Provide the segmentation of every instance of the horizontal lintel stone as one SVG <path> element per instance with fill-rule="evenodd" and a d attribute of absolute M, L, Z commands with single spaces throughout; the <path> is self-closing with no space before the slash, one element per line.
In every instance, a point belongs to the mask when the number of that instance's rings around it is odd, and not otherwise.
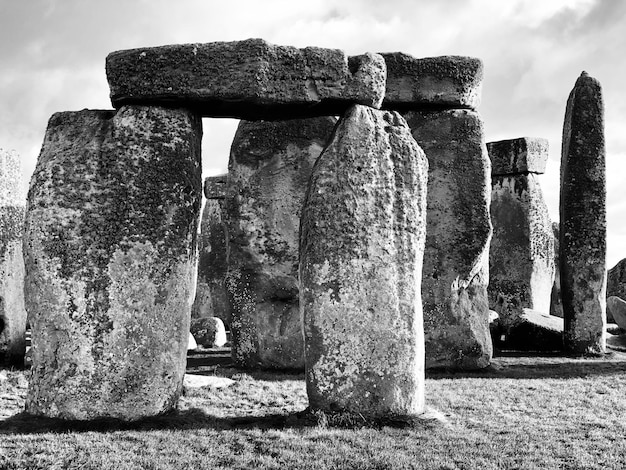
<path fill-rule="evenodd" d="M 490 157 L 492 165 L 492 176 L 496 176 L 525 173 L 532 173 L 543 174 L 545 171 L 548 155 L 549 144 L 547 139 L 531 137 L 522 137 L 520 138 L 487 143 L 488 153 Z"/>

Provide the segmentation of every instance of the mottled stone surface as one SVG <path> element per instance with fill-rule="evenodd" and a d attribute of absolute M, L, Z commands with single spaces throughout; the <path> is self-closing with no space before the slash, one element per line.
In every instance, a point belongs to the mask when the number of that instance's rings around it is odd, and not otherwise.
<path fill-rule="evenodd" d="M 300 245 L 301 306 L 304 323 L 307 391 L 311 408 L 326 411 L 345 411 L 365 416 L 412 415 L 422 413 L 424 405 L 424 355 L 421 302 L 419 289 L 425 232 L 425 209 L 427 162 L 425 156 L 412 137 L 404 119 L 398 113 L 379 111 L 356 105 L 340 120 L 330 143 L 315 165 L 302 215 Z"/>
<path fill-rule="evenodd" d="M 221 319 L 216 317 L 209 317 L 207 318 L 192 319 L 190 327 L 190 330 L 197 342 L 205 348 L 220 347 L 224 346 L 227 341 L 226 331 L 223 323 Z"/>
<path fill-rule="evenodd" d="M 559 222 L 553 222 L 552 226 L 553 230 L 555 259 L 554 263 L 555 267 L 555 271 L 554 282 L 552 287 L 550 305 L 550 314 L 563 319 L 563 308 L 561 294 L 560 268 L 559 247 Z"/>
<path fill-rule="evenodd" d="M 427 209 L 427 231 L 422 284 L 422 294 L 426 351 L 426 367 L 445 367 L 467 369 L 483 368 L 489 364 L 492 356 L 492 346 L 490 337 L 487 288 L 489 276 L 489 245 L 492 233 L 489 209 L 491 197 L 490 164 L 485 144 L 482 120 L 477 112 L 466 110 L 449 110 L 426 112 L 412 112 L 405 114 L 413 136 L 425 152 L 429 162 Z"/>
<path fill-rule="evenodd" d="M 604 111 L 600 82 L 582 72 L 568 98 L 564 123 L 561 166 L 560 229 L 560 258 L 561 290 L 565 327 L 565 348 L 572 353 L 601 353 L 605 351 L 606 291 L 606 197 Z"/>
<path fill-rule="evenodd" d="M 25 333 L 27 320 L 24 302 L 24 265 L 22 253 L 22 241 L 25 205 L 25 201 L 22 190 L 22 179 L 19 156 L 14 152 L 0 149 L 0 363 L 15 366 L 23 365 L 26 346 Z"/>
<path fill-rule="evenodd" d="M 607 300 L 609 297 L 616 296 L 626 300 L 626 259 L 623 259 L 607 272 L 607 285 L 606 294 Z M 613 320 L 610 310 L 607 309 L 607 322 L 612 322 Z"/>
<path fill-rule="evenodd" d="M 270 44 L 260 39 L 249 39 L 243 41 L 174 45 L 118 51 L 108 55 L 106 62 L 106 70 L 114 108 L 127 103 L 174 104 L 192 108 L 203 115 L 211 117 L 231 117 L 243 119 L 283 119 L 342 114 L 350 105 L 357 103 L 379 108 L 385 92 L 386 67 L 383 59 L 378 53 L 347 57 L 342 50 L 311 47 L 301 49 Z"/>
<path fill-rule="evenodd" d="M 426 107 L 467 108 L 475 109 L 479 106 L 481 98 L 483 74 L 483 65 L 481 60 L 476 58 L 457 56 L 446 56 L 426 58 L 416 58 L 404 53 L 382 53 L 387 67 L 387 81 L 383 107 L 390 109 L 405 110 L 418 109 Z"/>
<path fill-rule="evenodd" d="M 487 143 L 487 147 L 492 166 L 492 175 L 505 175 L 525 173 L 531 173 L 544 174 L 549 154 L 549 144 L 547 139 L 531 137 L 522 137 L 520 138 Z"/>
<path fill-rule="evenodd" d="M 232 144 L 229 165 L 229 183 L 226 207 L 228 223 L 230 253 L 227 286 L 232 307 L 232 352 L 235 363 L 242 367 L 289 368 L 304 368 L 304 357 L 299 305 L 298 266 L 298 238 L 301 209 L 313 166 L 329 139 L 336 122 L 331 116 L 301 120 L 277 121 L 241 122 Z"/>
<path fill-rule="evenodd" d="M 51 117 L 29 191 L 24 240 L 26 305 L 32 329 L 32 370 L 25 411 L 37 415 L 81 420 L 105 417 L 133 420 L 172 410 L 182 389 L 197 264 L 196 241 L 201 198 L 201 119 L 185 110 L 150 107 L 124 107 L 118 111 L 85 111 L 57 113 Z"/>
<path fill-rule="evenodd" d="M 225 279 L 228 266 L 228 250 L 226 222 L 224 216 L 224 210 L 227 175 L 206 178 L 204 184 L 204 191 L 206 198 L 204 209 L 202 213 L 201 230 L 198 246 L 199 252 L 198 275 L 195 300 L 192 309 L 192 318 L 206 318 L 215 317 L 220 318 L 229 328 L 231 323 L 231 308 L 225 283 Z"/>
<path fill-rule="evenodd" d="M 523 311 L 515 325 L 507 330 L 505 343 L 507 349 L 525 351 L 563 351 L 563 319 L 550 315 L 546 313 L 524 308 Z"/>
<path fill-rule="evenodd" d="M 613 318 L 615 323 L 622 329 L 626 330 L 626 301 L 616 296 L 612 296 L 607 299 L 607 311 L 611 313 L 612 318 Z"/>

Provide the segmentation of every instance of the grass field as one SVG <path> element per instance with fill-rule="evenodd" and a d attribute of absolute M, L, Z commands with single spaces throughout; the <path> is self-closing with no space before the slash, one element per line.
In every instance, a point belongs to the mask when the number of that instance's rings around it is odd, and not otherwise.
<path fill-rule="evenodd" d="M 298 415 L 307 405 L 303 374 L 247 373 L 227 367 L 203 364 L 203 360 L 190 360 L 190 371 L 235 378 L 235 385 L 224 389 L 192 389 L 185 394 L 176 413 L 133 424 L 108 423 L 62 423 L 20 415 L 27 386 L 24 371 L 0 371 L 0 469 L 205 469 L 230 468 L 299 469 L 626 469 L 626 353 L 614 353 L 601 359 L 580 359 L 557 357 L 497 357 L 488 370 L 478 373 L 429 373 L 427 380 L 427 405 L 439 418 L 409 429 L 364 427 L 352 429 L 331 428 L 298 419 Z"/>

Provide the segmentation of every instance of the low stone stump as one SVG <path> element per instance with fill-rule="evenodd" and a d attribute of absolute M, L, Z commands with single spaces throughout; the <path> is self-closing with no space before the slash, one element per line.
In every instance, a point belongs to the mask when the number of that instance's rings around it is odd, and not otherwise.
<path fill-rule="evenodd" d="M 187 110 L 152 107 L 127 106 L 117 111 L 85 111 L 57 113 L 51 117 L 30 187 L 24 237 L 26 304 L 32 328 L 32 370 L 26 402 L 27 413 L 56 418 L 85 420 L 108 417 L 130 421 L 167 412 L 175 406 L 183 386 L 197 259 L 195 246 L 201 199 L 201 119 Z"/>
<path fill-rule="evenodd" d="M 424 355 L 420 285 L 425 229 L 427 162 L 424 154 L 412 137 L 405 121 L 398 113 L 379 111 L 356 105 L 340 119 L 332 139 L 315 165 L 302 214 L 300 240 L 300 303 L 304 326 L 307 393 L 311 411 L 355 413 L 368 418 L 418 415 L 424 411 Z"/>

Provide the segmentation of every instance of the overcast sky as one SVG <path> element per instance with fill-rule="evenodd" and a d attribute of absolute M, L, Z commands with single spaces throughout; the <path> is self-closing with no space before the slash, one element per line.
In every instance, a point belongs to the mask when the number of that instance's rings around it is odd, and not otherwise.
<path fill-rule="evenodd" d="M 626 126 L 626 1 L 616 0 L 307 0 L 0 0 L 0 148 L 16 150 L 20 154 L 26 183 L 34 169 L 49 116 L 58 111 L 111 108 L 104 68 L 105 56 L 114 50 L 178 43 L 228 41 L 259 37 L 280 45 L 341 48 L 352 54 L 401 51 L 415 56 L 464 55 L 482 58 L 485 69 L 482 103 L 479 110 L 485 120 L 487 142 L 530 135 L 550 139 L 550 158 L 546 174 L 540 178 L 552 218 L 558 220 L 559 168 L 563 119 L 568 95 L 582 69 L 599 80 L 603 86 L 606 126 L 608 193 L 608 268 L 626 256 Z M 236 120 L 204 120 L 203 163 L 204 176 L 225 172 Z"/>

